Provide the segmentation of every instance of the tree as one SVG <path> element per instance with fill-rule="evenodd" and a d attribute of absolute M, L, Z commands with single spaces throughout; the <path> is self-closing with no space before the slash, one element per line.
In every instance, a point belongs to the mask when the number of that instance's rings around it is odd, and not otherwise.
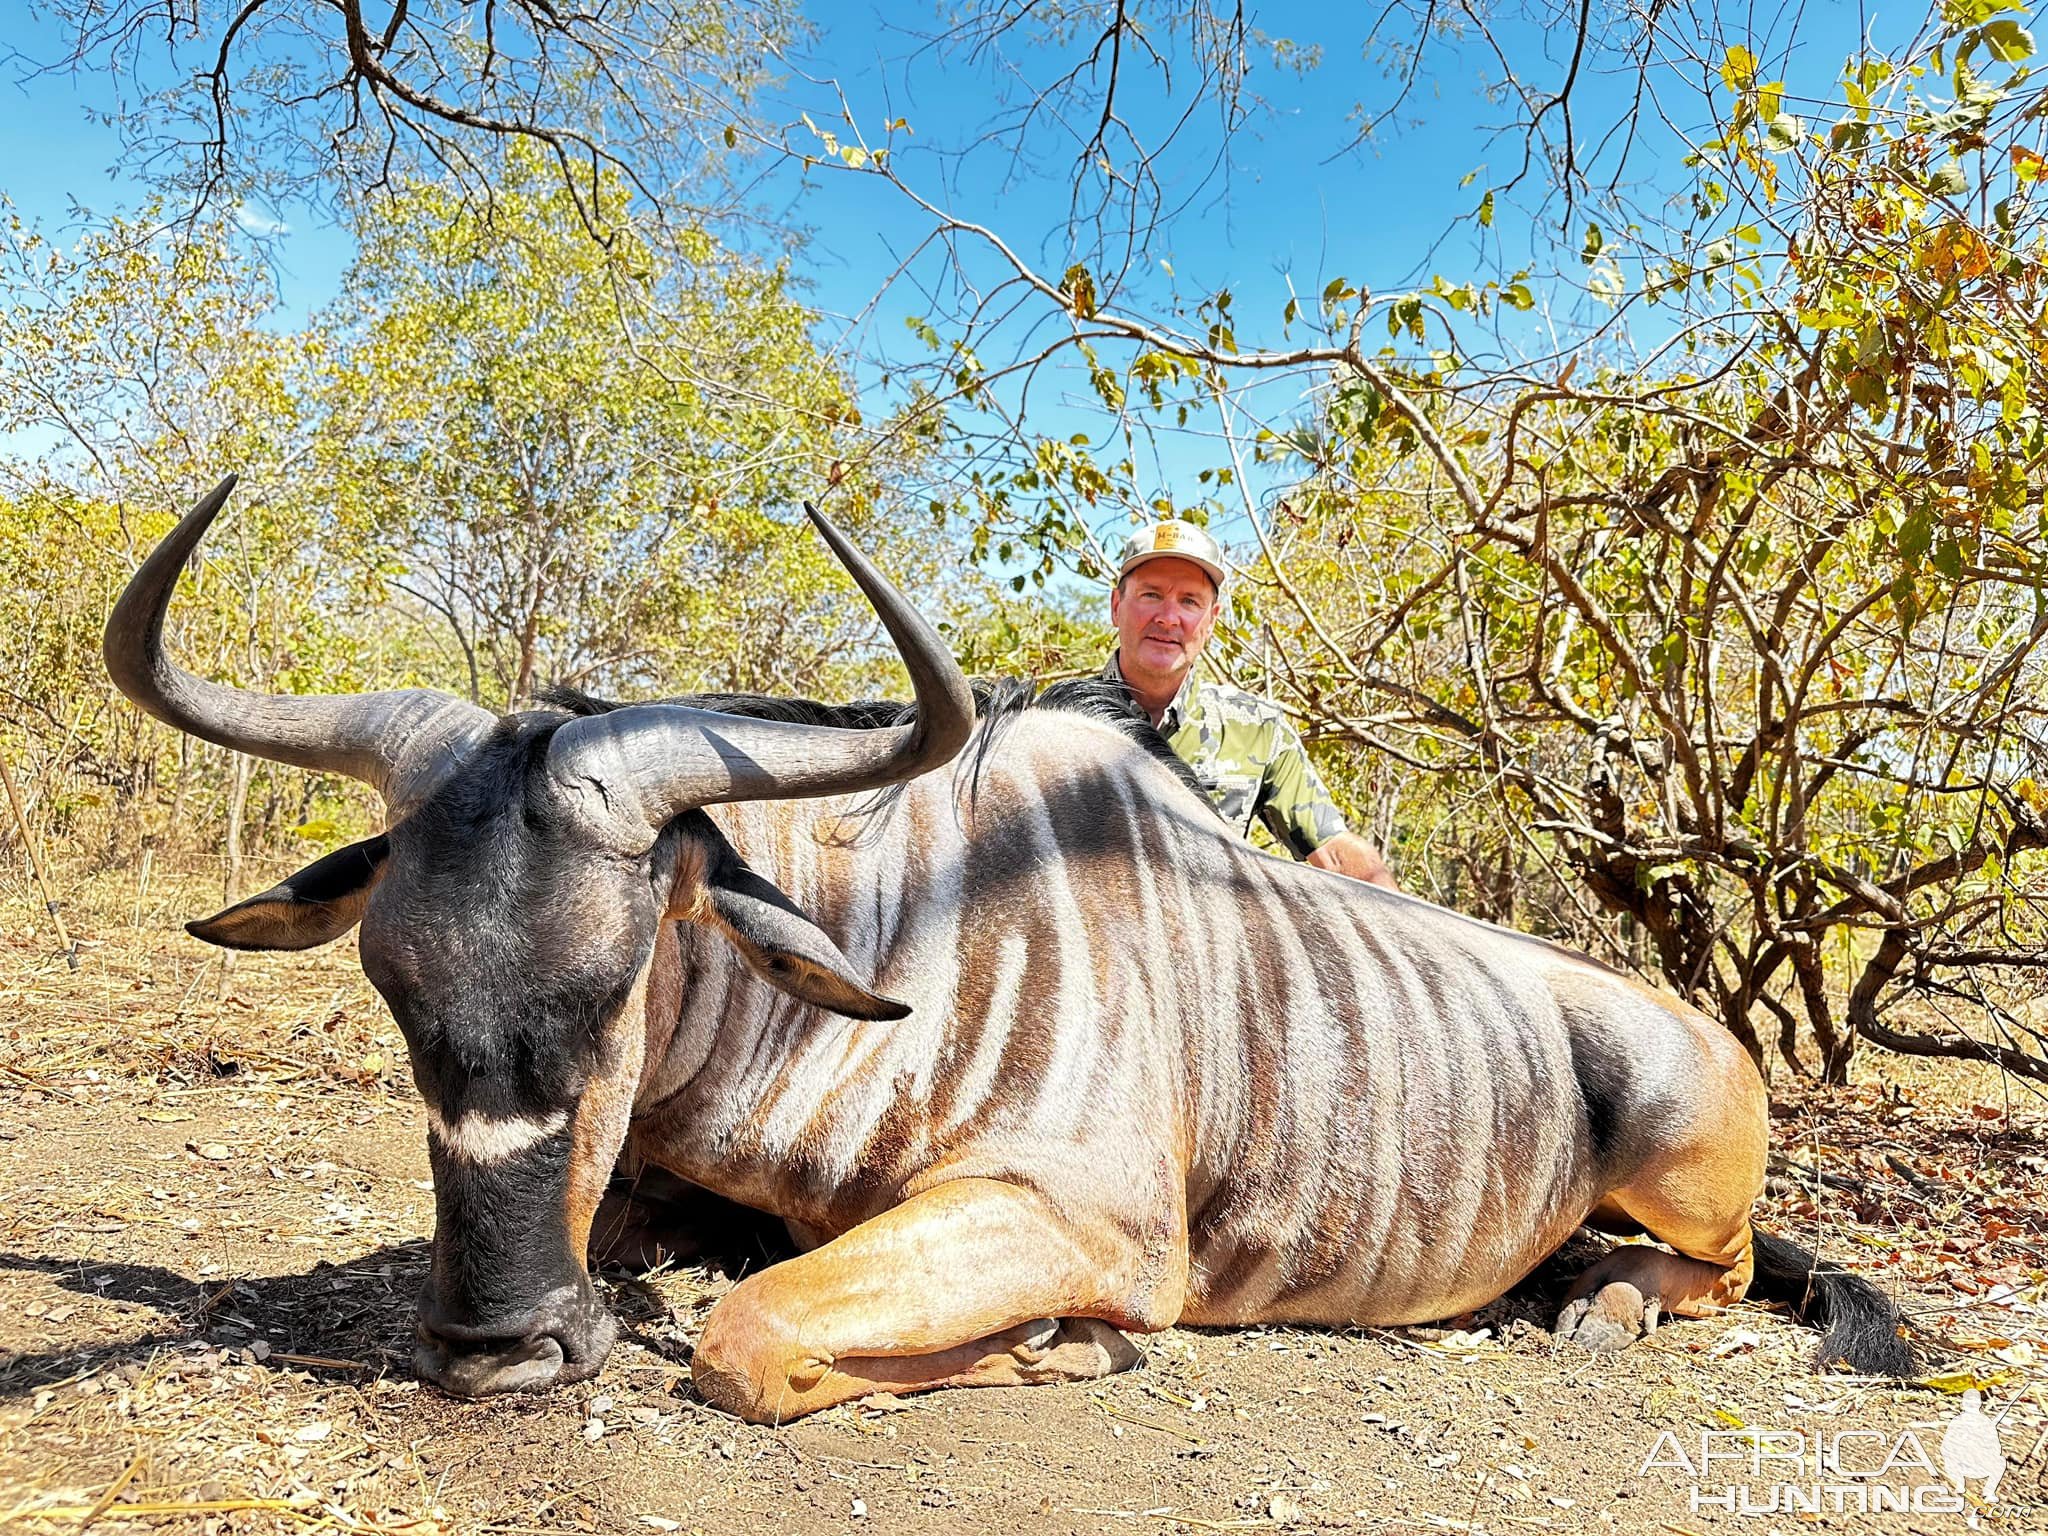
<path fill-rule="evenodd" d="M 552 162 L 580 226 L 602 243 L 613 238 L 627 191 L 683 226 L 741 212 L 742 203 L 720 172 L 775 54 L 799 33 L 795 8 L 781 0 L 726 6 L 699 0 L 635 0 L 589 9 L 495 0 L 473 5 L 427 0 L 311 7 L 275 0 L 177 5 L 158 0 L 54 0 L 48 9 L 67 35 L 67 50 L 40 71 L 86 72 L 142 94 L 120 100 L 112 117 L 124 134 L 131 165 L 164 191 L 169 216 L 196 225 L 251 197 L 278 207 L 302 200 L 355 207 L 367 196 L 422 178 L 443 180 L 474 215 L 488 217 L 503 144 L 522 143 Z"/>
<path fill-rule="evenodd" d="M 1103 569 L 1103 512 L 1147 503 L 1131 445 L 1150 426 L 1210 422 L 1216 459 L 1174 504 L 1238 524 L 1254 558 L 1226 658 L 1294 703 L 1308 729 L 1445 779 L 1432 798 L 1481 832 L 1484 901 L 1503 904 L 1521 870 L 1518 840 L 1560 877 L 1544 916 L 1597 941 L 1596 911 L 1627 918 L 1669 983 L 1711 1007 L 1760 1055 L 1751 1011 L 1775 1015 L 1788 1062 L 1803 1024 L 1837 1080 L 1858 1037 L 1903 1050 L 1979 1056 L 2048 1079 L 2039 1045 L 1993 1009 L 2004 1043 L 1886 1023 L 1891 1004 L 1983 992 L 1995 969 L 2041 966 L 2043 684 L 2044 266 L 2037 205 L 2044 149 L 2030 35 L 1995 1 L 1947 6 L 1889 47 L 1862 46 L 1832 83 L 1772 78 L 1784 44 L 1699 7 L 1612 46 L 1582 11 L 1555 91 L 1509 82 L 1529 156 L 1477 199 L 1469 224 L 1491 231 L 1524 181 L 1570 239 L 1558 270 L 1494 267 L 1382 292 L 1324 273 L 1265 324 L 1221 288 L 1195 300 L 1160 294 L 1147 269 L 1163 251 L 1157 150 L 1100 156 L 1100 196 L 1123 198 L 1115 234 L 1041 269 L 1018 233 L 950 213 L 904 169 L 900 137 L 834 122 L 820 165 L 849 140 L 860 164 L 929 220 L 958 278 L 924 327 L 934 388 L 983 413 L 975 489 L 987 528 L 1093 570 Z M 1671 215 L 1626 184 L 1572 98 L 1582 67 L 1631 66 L 1669 121 L 1709 119 L 1661 184 Z M 1141 115 L 1113 45 L 1164 46 L 1122 5 L 1098 32 L 1069 11 L 1035 102 L 1093 80 L 1103 123 Z M 1111 430 L 1057 439 L 1031 433 L 1019 402 L 1062 348 L 1086 368 Z M 1275 419 L 1276 378 L 1312 395 L 1307 419 Z M 1561 347 L 1517 325 L 1543 294 Z M 1682 99 L 1658 52 L 1697 69 L 1694 99 Z M 1294 480 L 1277 503 L 1253 495 L 1259 476 Z M 1424 26 L 1402 69 L 1445 41 Z M 1467 17 L 1488 42 L 1502 17 Z M 1179 33 L 1198 69 L 1208 46 Z"/>
<path fill-rule="evenodd" d="M 349 647 L 324 597 L 328 577 L 312 550 L 321 512 L 294 471 L 308 451 L 311 427 L 303 407 L 303 372 L 320 336 L 281 334 L 269 326 L 275 298 L 266 273 L 216 224 L 179 244 L 152 238 L 156 209 L 114 220 L 65 252 L 15 218 L 4 248 L 11 300 L 0 320 L 0 429 L 48 444 L 38 458 L 0 460 L 0 483 L 13 508 L 0 543 L 6 595 L 4 677 L 15 724 L 113 794 L 149 837 L 178 822 L 194 790 L 221 792 L 227 828 L 226 894 L 239 894 L 249 796 L 259 783 L 268 789 L 267 822 L 289 798 L 304 806 L 301 776 L 214 750 L 156 726 L 119 702 L 99 662 L 99 637 L 109 607 L 137 560 L 225 466 L 243 469 L 252 480 L 230 529 L 188 579 L 175 643 L 198 665 L 264 688 L 322 690 L 350 668 Z M 162 778 L 172 784 L 167 816 L 148 812 Z M 228 771 L 218 780 L 198 767 L 218 756 Z"/>
<path fill-rule="evenodd" d="M 14 721 L 75 810 L 105 802 L 111 841 L 225 824 L 229 894 L 240 886 L 243 852 L 286 824 L 321 842 L 339 838 L 373 814 L 361 797 L 323 777 L 251 762 L 161 730 L 115 696 L 99 662 L 100 627 L 134 564 L 203 488 L 232 468 L 245 482 L 175 605 L 173 646 L 193 669 L 261 690 L 314 692 L 417 683 L 472 690 L 500 705 L 551 680 L 656 694 L 691 687 L 870 693 L 886 687 L 891 669 L 868 612 L 793 506 L 812 495 L 914 580 L 939 571 L 942 529 L 922 512 L 907 516 L 872 469 L 840 460 L 861 420 L 847 380 L 816 349 L 784 275 L 700 243 L 698 264 L 678 271 L 623 240 L 608 251 L 573 233 L 569 194 L 529 155 L 530 183 L 508 178 L 495 227 L 463 216 L 455 189 L 426 185 L 391 203 L 366 239 L 351 304 L 300 332 L 279 328 L 270 278 L 245 239 L 218 225 L 181 243 L 156 236 L 157 210 L 114 221 L 66 252 L 17 222 L 7 249 L 12 301 L 0 321 L 0 429 L 48 445 L 38 456 L 0 458 L 10 515 L 0 536 L 0 679 Z M 610 299 L 629 283 L 649 307 L 634 348 L 622 345 Z"/>
<path fill-rule="evenodd" d="M 619 688 L 817 688 L 858 660 L 875 631 L 863 607 L 839 601 L 844 585 L 808 526 L 787 516 L 807 496 L 878 536 L 889 558 L 914 577 L 931 559 L 919 522 L 899 534 L 873 525 L 885 489 L 847 434 L 861 422 L 848 380 L 812 346 L 809 314 L 789 294 L 786 272 L 735 257 L 701 231 L 683 243 L 690 263 L 673 263 L 635 235 L 623 207 L 613 243 L 599 247 L 575 232 L 572 196 L 539 153 L 513 145 L 496 169 L 493 217 L 479 218 L 452 182 L 412 183 L 366 218 L 324 407 L 331 421 L 324 449 L 348 498 L 341 512 L 384 584 L 432 616 L 460 659 L 448 683 L 493 706 L 508 707 L 547 682 Z M 641 318 L 622 342 L 621 303 Z"/>
<path fill-rule="evenodd" d="M 1710 1004 L 1753 1048 L 1752 1009 L 1777 1016 L 1779 1050 L 1795 1067 L 1798 1025 L 1811 1030 L 1827 1078 L 1841 1081 L 1858 1037 L 1913 1052 L 1984 1057 L 2045 1080 L 2039 1037 L 1992 1005 L 2003 1042 L 1979 1042 L 1958 1027 L 1917 1034 L 1885 1021 L 1886 1008 L 1913 997 L 1989 1003 L 1988 974 L 2042 966 L 2043 847 L 2048 847 L 2044 532 L 2044 251 L 2032 210 L 2040 167 L 2020 33 L 2008 23 L 1961 17 L 1900 59 L 1853 58 L 1838 85 L 1847 110 L 1824 134 L 1787 122 L 1748 48 L 1732 47 L 1720 72 L 1722 119 L 1697 195 L 1720 215 L 1648 271 L 1653 299 L 1726 292 L 1740 309 L 1714 333 L 1684 339 L 1649 377 L 1615 368 L 1538 383 L 1371 367 L 1333 388 L 1308 454 L 1313 474 L 1290 504 L 1302 518 L 1286 601 L 1311 662 L 1294 670 L 1307 713 L 1354 740 L 1388 728 L 1416 735 L 1432 769 L 1502 790 L 1600 906 L 1640 924 L 1667 981 Z M 1403 477 L 1429 512 L 1406 516 L 1373 488 Z M 1398 446 L 1430 448 L 1427 477 L 1388 464 L 1388 430 Z"/>

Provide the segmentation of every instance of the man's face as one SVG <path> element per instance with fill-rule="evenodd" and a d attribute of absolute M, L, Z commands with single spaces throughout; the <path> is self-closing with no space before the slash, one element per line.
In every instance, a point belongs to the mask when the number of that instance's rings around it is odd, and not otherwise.
<path fill-rule="evenodd" d="M 1202 568 L 1179 558 L 1163 557 L 1145 562 L 1130 572 L 1111 596 L 1112 622 L 1118 634 L 1120 667 L 1127 679 L 1153 689 L 1178 684 L 1199 655 L 1213 629 L 1219 607 L 1217 590 Z"/>

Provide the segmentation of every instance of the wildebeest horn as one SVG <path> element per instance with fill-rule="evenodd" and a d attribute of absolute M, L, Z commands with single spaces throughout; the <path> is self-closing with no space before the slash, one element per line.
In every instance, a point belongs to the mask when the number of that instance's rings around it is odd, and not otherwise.
<path fill-rule="evenodd" d="M 572 720 L 558 731 L 549 747 L 548 772 L 557 785 L 580 798 L 594 788 L 599 814 L 638 833 L 655 830 L 685 809 L 750 799 L 797 798 L 856 792 L 901 781 L 946 763 L 962 748 L 973 728 L 975 709 L 966 678 L 943 641 L 911 604 L 827 519 L 806 503 L 811 520 L 877 611 L 910 673 L 917 708 L 914 722 L 890 728 L 856 730 L 747 718 L 677 705 L 637 705 Z"/>
<path fill-rule="evenodd" d="M 416 799 L 437 781 L 467 743 L 492 726 L 495 717 L 478 706 L 443 693 L 420 689 L 338 696 L 278 697 L 212 684 L 182 669 L 165 657 L 161 636 L 167 605 L 179 575 L 237 482 L 231 474 L 201 498 L 137 570 L 113 609 L 105 631 L 104 656 L 111 677 L 124 694 L 158 720 L 215 744 L 304 768 L 346 774 L 375 786 L 393 808 Z"/>

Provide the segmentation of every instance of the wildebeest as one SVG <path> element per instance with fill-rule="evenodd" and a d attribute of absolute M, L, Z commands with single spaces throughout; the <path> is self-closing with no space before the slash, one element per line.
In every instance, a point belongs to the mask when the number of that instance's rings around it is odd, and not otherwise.
<path fill-rule="evenodd" d="M 1894 1312 L 1872 1287 L 1750 1227 L 1766 1159 L 1766 1097 L 1754 1065 L 1726 1032 L 1680 1002 L 1545 942 L 1255 851 L 1232 837 L 1137 722 L 1082 708 L 1024 708 L 978 723 L 968 684 L 938 637 L 884 578 L 818 518 L 902 652 L 917 698 L 891 725 L 852 729 L 663 704 L 507 715 L 428 691 L 279 699 L 206 683 L 167 661 L 160 632 L 174 582 L 232 488 L 209 493 L 140 568 L 109 620 L 105 655 L 118 686 L 155 716 L 211 742 L 369 781 L 386 799 L 389 828 L 190 928 L 229 947 L 301 949 L 360 926 L 361 963 L 400 1024 L 426 1111 L 437 1217 L 414 1357 L 420 1375 L 462 1395 L 536 1387 L 595 1374 L 615 1333 L 585 1271 L 591 1215 L 621 1154 L 783 1219 L 806 1253 L 743 1279 L 708 1315 L 692 1367 L 705 1398 L 752 1420 L 784 1420 L 870 1392 L 1097 1377 L 1139 1358 L 1126 1333 L 1186 1323 L 1397 1324 L 1449 1317 L 1499 1296 L 1583 1224 L 1662 1240 L 1614 1248 L 1575 1283 L 1557 1326 L 1582 1345 L 1618 1348 L 1668 1313 L 1698 1315 L 1761 1289 L 1829 1326 L 1824 1356 L 1895 1374 L 1911 1364 Z"/>

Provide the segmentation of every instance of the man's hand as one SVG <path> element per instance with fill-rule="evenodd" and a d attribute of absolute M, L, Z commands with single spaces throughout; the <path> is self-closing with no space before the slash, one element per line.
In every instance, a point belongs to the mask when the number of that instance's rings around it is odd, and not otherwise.
<path fill-rule="evenodd" d="M 1397 892 L 1401 889 L 1377 849 L 1367 840 L 1354 833 L 1344 832 L 1330 838 L 1309 854 L 1307 861 L 1310 865 L 1380 886 Z"/>

